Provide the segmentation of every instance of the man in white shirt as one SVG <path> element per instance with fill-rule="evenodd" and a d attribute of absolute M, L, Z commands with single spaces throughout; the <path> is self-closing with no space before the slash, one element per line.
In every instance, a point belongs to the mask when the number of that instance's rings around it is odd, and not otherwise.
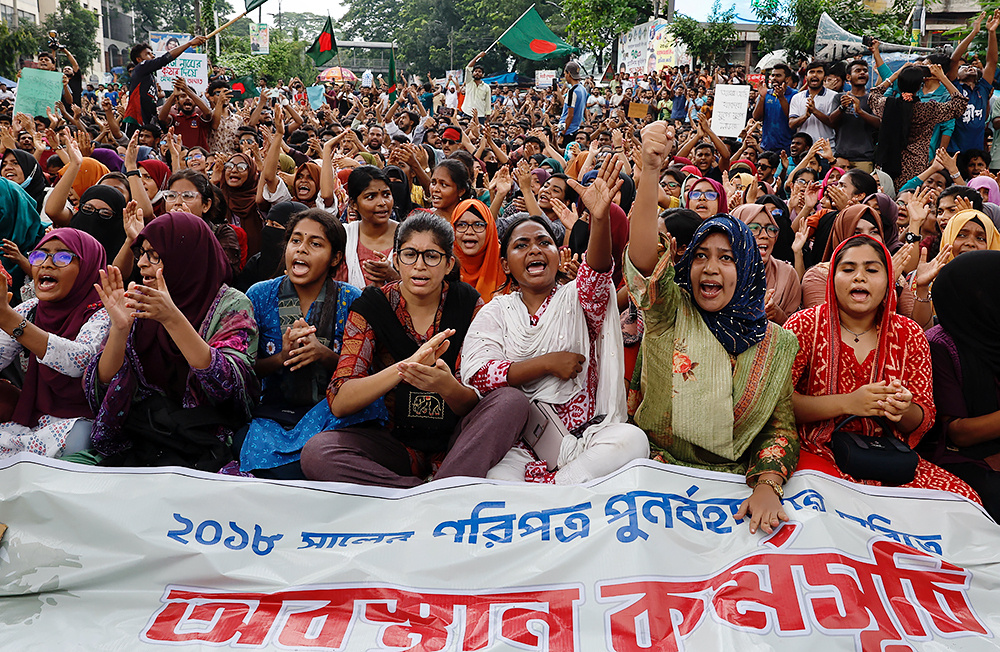
<path fill-rule="evenodd" d="M 477 63 L 486 53 L 481 51 L 469 63 L 465 69 L 465 84 L 464 89 L 465 99 L 461 108 L 462 112 L 471 116 L 474 108 L 477 112 L 480 123 L 484 123 L 486 118 L 491 114 L 491 105 L 492 101 L 490 86 L 482 81 L 485 73 L 484 68 Z"/>
<path fill-rule="evenodd" d="M 840 104 L 840 95 L 824 86 L 824 81 L 826 74 L 826 64 L 819 61 L 812 61 L 805 70 L 806 88 L 792 97 L 789 103 L 789 125 L 792 132 L 804 131 L 810 135 L 814 141 L 824 138 L 829 141 L 831 148 L 835 149 L 836 121 L 830 116 Z"/>

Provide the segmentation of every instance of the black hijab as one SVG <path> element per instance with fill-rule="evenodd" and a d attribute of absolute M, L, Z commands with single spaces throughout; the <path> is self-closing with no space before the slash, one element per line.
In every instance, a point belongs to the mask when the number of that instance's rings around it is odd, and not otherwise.
<path fill-rule="evenodd" d="M 411 196 L 411 186 L 410 181 L 403 169 L 397 166 L 387 166 L 384 170 L 386 176 L 389 180 L 388 184 L 394 199 L 394 207 L 395 219 L 400 222 L 404 220 L 414 208 Z"/>
<path fill-rule="evenodd" d="M 962 389 L 969 417 L 983 416 L 998 411 L 997 381 L 1000 376 L 1000 340 L 995 336 L 1000 330 L 1000 285 L 982 280 L 1000 278 L 1000 251 L 974 251 L 964 253 L 943 267 L 933 285 L 932 294 L 935 309 L 941 326 L 954 342 L 958 350 L 962 375 Z"/>
<path fill-rule="evenodd" d="M 126 203 L 125 198 L 119 190 L 111 186 L 95 185 L 87 189 L 80 198 L 78 206 L 82 207 L 93 198 L 107 203 L 113 214 L 110 218 L 103 217 L 98 213 L 85 214 L 78 210 L 71 220 L 69 226 L 87 233 L 99 241 L 106 251 L 107 263 L 112 263 L 126 240 L 126 235 L 123 224 L 123 214 Z"/>
<path fill-rule="evenodd" d="M 21 186 L 37 203 L 37 208 L 40 214 L 43 210 L 46 181 L 40 165 L 33 155 L 26 151 L 19 149 L 11 149 L 10 152 L 13 156 L 21 169 L 25 179 Z"/>

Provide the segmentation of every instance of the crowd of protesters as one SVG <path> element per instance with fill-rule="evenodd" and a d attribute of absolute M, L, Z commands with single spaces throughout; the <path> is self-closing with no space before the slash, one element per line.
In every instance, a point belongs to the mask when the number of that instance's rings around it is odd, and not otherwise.
<path fill-rule="evenodd" d="M 1000 122 L 1000 99 L 993 98 L 1000 12 L 981 15 L 951 54 L 930 54 L 891 71 L 873 43 L 874 69 L 863 59 L 777 63 L 752 84 L 745 128 L 738 138 L 721 138 L 711 128 L 715 85 L 748 83 L 744 68 L 677 68 L 595 84 L 573 60 L 549 90 L 490 86 L 478 54 L 458 79 L 414 83 L 330 84 L 318 106 L 305 93 L 315 80 L 260 80 L 259 96 L 236 101 L 225 71 L 216 69 L 203 95 L 178 79 L 162 92 L 154 73 L 203 36 L 156 56 L 146 43 L 134 46 L 128 88 L 73 90 L 75 62 L 68 63 L 64 100 L 44 116 L 14 115 L 11 95 L 0 88 L 0 232 L 4 270 L 0 284 L 0 457 L 24 451 L 107 467 L 177 465 L 231 474 L 407 487 L 455 475 L 566 485 L 587 482 L 641 458 L 743 475 L 752 491 L 738 514 L 768 533 L 784 519 L 781 488 L 798 467 L 817 469 L 856 482 L 949 490 L 1000 514 L 1000 291 L 1000 152 L 990 141 Z M 865 448 L 864 440 L 901 443 L 884 469 L 862 469 L 837 452 L 843 445 Z M 555 448 L 532 437 L 539 424 L 556 433 Z M 968 47 L 985 29 L 988 49 L 978 57 Z M 60 53 L 44 52 L 38 64 L 55 70 Z"/>

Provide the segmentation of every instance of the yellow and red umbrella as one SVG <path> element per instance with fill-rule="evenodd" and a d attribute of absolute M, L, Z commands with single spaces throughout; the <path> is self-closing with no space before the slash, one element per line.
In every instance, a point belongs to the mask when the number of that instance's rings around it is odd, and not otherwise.
<path fill-rule="evenodd" d="M 336 66 L 324 70 L 319 76 L 319 80 L 325 82 L 331 81 L 340 82 L 354 82 L 358 81 L 358 77 L 351 71 L 345 68 Z"/>

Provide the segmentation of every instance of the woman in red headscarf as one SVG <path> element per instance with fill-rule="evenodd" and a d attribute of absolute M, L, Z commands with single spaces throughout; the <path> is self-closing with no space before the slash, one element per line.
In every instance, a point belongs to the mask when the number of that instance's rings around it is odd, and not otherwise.
<path fill-rule="evenodd" d="M 855 235 L 840 244 L 833 254 L 825 303 L 793 314 L 783 326 L 797 336 L 800 346 L 791 372 L 795 390 L 792 399 L 802 449 L 836 464 L 829 442 L 836 426 L 851 415 L 866 417 L 846 425 L 847 429 L 869 437 L 883 433 L 873 416 L 883 419 L 890 427 L 884 434 L 896 437 L 914 449 L 935 421 L 930 350 L 920 325 L 895 312 L 896 297 L 893 287 L 892 260 L 882 242 L 867 235 Z M 949 490 L 979 502 L 977 494 L 962 480 L 921 458 L 912 481 L 901 486 Z M 844 479 L 870 485 L 882 485 L 878 480 L 854 478 L 838 467 L 837 472 Z"/>

